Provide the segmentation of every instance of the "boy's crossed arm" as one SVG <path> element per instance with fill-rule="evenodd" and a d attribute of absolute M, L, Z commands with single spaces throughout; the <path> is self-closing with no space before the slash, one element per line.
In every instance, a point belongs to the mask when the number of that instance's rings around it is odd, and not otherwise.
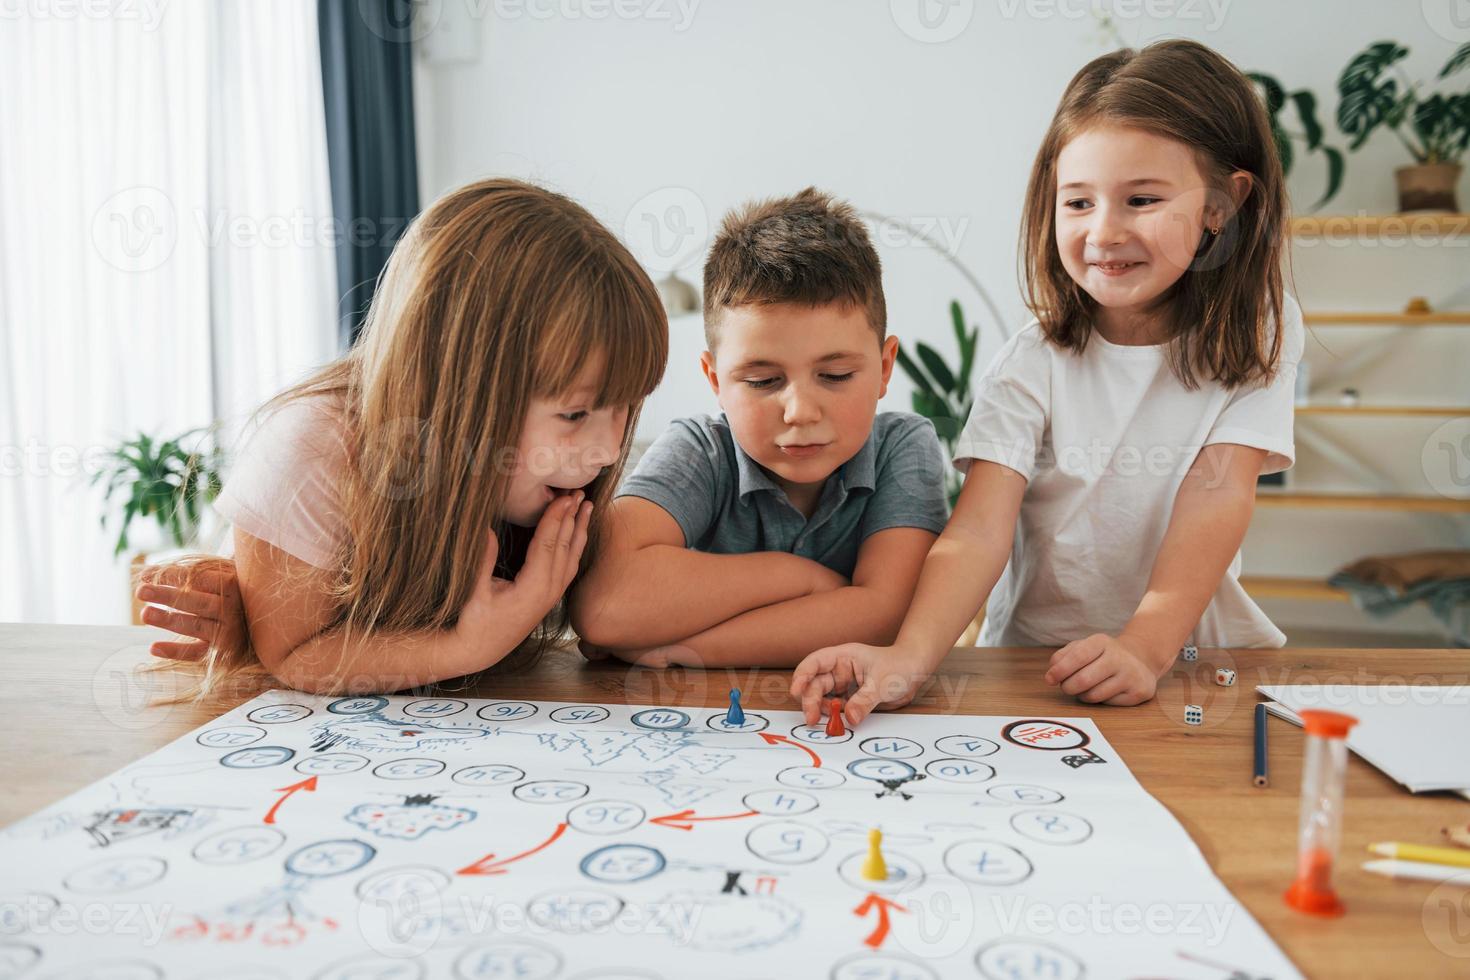
<path fill-rule="evenodd" d="M 712 554 L 687 549 L 679 524 L 659 505 L 637 497 L 621 497 L 611 506 L 605 548 L 572 597 L 573 624 L 593 653 L 604 651 L 648 666 L 791 666 L 816 647 L 845 640 L 888 642 L 897 631 L 934 534 L 918 528 L 890 528 L 871 535 L 861 547 L 852 582 L 815 561 L 786 553 Z"/>

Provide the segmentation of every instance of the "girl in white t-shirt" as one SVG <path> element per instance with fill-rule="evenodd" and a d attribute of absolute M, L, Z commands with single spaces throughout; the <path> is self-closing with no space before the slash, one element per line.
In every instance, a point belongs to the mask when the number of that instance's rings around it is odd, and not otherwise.
<path fill-rule="evenodd" d="M 980 380 L 953 464 L 967 477 L 952 517 L 927 558 L 912 606 L 892 648 L 849 644 L 815 651 L 797 668 L 791 688 L 815 724 L 823 695 L 858 688 L 845 707 L 852 724 L 874 709 L 907 703 L 983 605 L 987 609 L 981 645 L 1056 645 L 1044 679 L 1083 701 L 1127 705 L 1148 701 L 1185 642 L 1218 647 L 1280 647 L 1286 638 L 1245 594 L 1237 578 L 1258 476 L 1292 465 L 1294 380 L 1304 341 L 1300 309 L 1282 290 L 1281 254 L 1287 210 L 1282 171 L 1264 110 L 1247 79 L 1222 56 L 1192 41 L 1168 41 L 1095 59 L 1071 80 L 1034 163 L 1020 236 L 1028 305 L 1037 319 L 1003 346 Z"/>
<path fill-rule="evenodd" d="M 203 657 L 206 690 L 230 674 L 263 669 L 294 688 L 323 693 L 390 692 L 471 674 L 497 663 L 513 651 L 557 635 L 567 625 L 563 596 L 597 538 L 597 518 L 618 483 L 641 401 L 662 377 L 667 355 L 667 321 L 654 286 L 629 252 L 590 213 L 563 196 L 517 181 L 492 178 L 450 192 L 418 216 L 395 247 L 375 292 L 362 339 L 348 354 L 266 405 L 258 428 L 233 467 L 215 507 L 234 524 L 235 566 L 249 639 L 213 643 Z M 152 610 L 146 620 L 194 636 L 220 636 L 199 626 L 210 614 L 182 581 L 194 570 L 184 567 L 139 590 L 140 598 L 174 607 Z M 220 623 L 236 621 L 233 590 L 213 607 Z M 199 655 L 196 646 L 157 652 L 188 664 Z M 204 594 L 231 577 L 218 567 Z"/>

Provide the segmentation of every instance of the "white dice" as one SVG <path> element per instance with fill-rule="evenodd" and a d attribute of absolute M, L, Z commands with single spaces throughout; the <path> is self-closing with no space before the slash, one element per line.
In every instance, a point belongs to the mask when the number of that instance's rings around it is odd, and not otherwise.
<path fill-rule="evenodd" d="M 1201 706 L 1193 704 L 1185 705 L 1184 714 L 1186 724 L 1198 726 L 1202 724 L 1203 718 L 1203 711 Z"/>
<path fill-rule="evenodd" d="M 1236 681 L 1236 673 L 1233 669 L 1221 667 L 1216 669 L 1214 677 L 1217 685 L 1226 687 L 1235 685 Z"/>
<path fill-rule="evenodd" d="M 1198 660 L 1198 648 L 1193 644 L 1188 644 L 1182 648 L 1181 656 L 1184 661 L 1192 662 Z"/>

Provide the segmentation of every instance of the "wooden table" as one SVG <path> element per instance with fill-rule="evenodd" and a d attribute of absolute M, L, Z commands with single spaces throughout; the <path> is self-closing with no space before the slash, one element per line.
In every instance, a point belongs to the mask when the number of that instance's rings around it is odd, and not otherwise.
<path fill-rule="evenodd" d="M 1132 709 L 1082 705 L 1040 680 L 1048 650 L 958 648 L 909 712 L 1093 717 L 1144 787 L 1168 807 L 1196 841 L 1215 871 L 1305 973 L 1312 976 L 1470 976 L 1470 890 L 1435 889 L 1434 883 L 1380 879 L 1358 870 L 1368 842 L 1387 839 L 1434 842 L 1445 825 L 1470 823 L 1470 801 L 1448 794 L 1411 795 L 1356 757 L 1351 760 L 1338 888 L 1350 912 L 1334 921 L 1294 913 L 1280 898 L 1294 869 L 1302 734 L 1284 721 L 1271 720 L 1270 789 L 1251 785 L 1253 687 L 1265 683 L 1468 684 L 1470 653 L 1450 650 L 1360 650 L 1202 651 L 1197 664 L 1180 664 L 1161 683 L 1157 700 Z M 182 688 L 175 674 L 136 672 L 156 631 L 140 627 L 0 625 L 0 711 L 8 750 L 0 767 L 0 825 L 8 825 L 175 739 L 246 699 L 250 692 L 237 692 L 208 704 L 150 706 L 149 701 Z M 791 708 L 786 671 L 742 670 L 656 672 L 613 664 L 591 664 L 559 651 L 525 674 L 483 678 L 459 694 L 584 702 L 723 705 L 731 687 L 741 687 L 748 708 Z M 1216 665 L 1232 666 L 1239 674 L 1235 688 L 1216 687 L 1211 680 Z M 1203 704 L 1206 723 L 1197 729 L 1182 723 L 1184 703 Z M 1466 746 L 1426 746 L 1426 751 L 1466 752 Z"/>

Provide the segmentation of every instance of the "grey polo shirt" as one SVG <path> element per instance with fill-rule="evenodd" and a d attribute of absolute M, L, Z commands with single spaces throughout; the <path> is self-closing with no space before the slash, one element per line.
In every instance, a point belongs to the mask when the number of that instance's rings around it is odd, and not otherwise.
<path fill-rule="evenodd" d="M 772 479 L 735 441 L 726 416 L 678 419 L 651 446 L 617 493 L 649 500 L 666 510 L 683 529 L 686 546 L 704 552 L 729 554 L 781 551 L 813 559 L 850 579 L 855 567 L 860 545 L 869 535 L 894 527 L 916 527 L 939 534 L 947 518 L 944 482 L 946 460 L 930 420 L 908 413 L 880 413 L 863 448 L 828 477 L 812 517 L 808 521 Z"/>

